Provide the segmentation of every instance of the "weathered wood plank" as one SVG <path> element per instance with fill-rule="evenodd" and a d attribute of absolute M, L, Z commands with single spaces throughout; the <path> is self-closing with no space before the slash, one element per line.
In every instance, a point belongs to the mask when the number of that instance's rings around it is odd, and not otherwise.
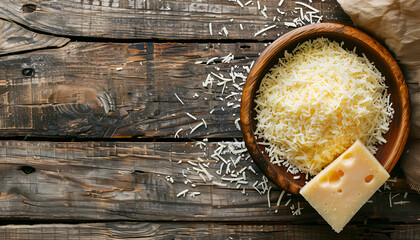
<path fill-rule="evenodd" d="M 261 7 L 259 11 L 255 0 L 252 5 L 242 7 L 231 1 L 210 0 L 206 1 L 182 0 L 119 0 L 109 1 L 57 0 L 53 2 L 46 0 L 37 0 L 29 2 L 24 0 L 3 0 L 0 4 L 0 17 L 12 20 L 36 30 L 59 35 L 116 38 L 134 38 L 147 39 L 151 38 L 174 39 L 274 39 L 287 30 L 284 24 L 285 21 L 292 21 L 301 14 L 295 7 L 302 7 L 294 2 L 286 0 L 279 9 L 287 13 L 283 15 L 276 11 L 279 0 L 273 0 L 261 1 Z M 310 5 L 319 9 L 326 20 L 331 19 L 342 22 L 351 23 L 350 19 L 344 12 L 335 0 L 318 1 Z M 277 24 L 277 28 L 267 32 L 267 36 L 253 36 L 257 32 L 268 25 Z M 224 25 L 228 32 L 228 36 L 222 36 L 218 34 Z M 265 4 L 267 17 L 266 19 L 261 12 Z M 209 23 L 212 23 L 213 35 L 209 33 Z M 273 22 L 273 16 L 279 17 L 280 21 Z M 241 31 L 239 24 L 244 27 Z"/>
<path fill-rule="evenodd" d="M 231 86 L 227 87 L 222 95 L 222 86 L 213 85 L 212 91 L 202 85 L 209 73 L 217 68 L 226 76 L 231 67 L 235 65 L 241 67 L 234 71 L 246 73 L 242 66 L 249 66 L 251 62 L 265 46 L 257 43 L 207 44 L 185 43 L 138 43 L 134 44 L 116 43 L 71 43 L 63 48 L 45 50 L 0 58 L 0 79 L 6 83 L 1 86 L 0 95 L 2 102 L 0 110 L 0 135 L 74 136 L 83 137 L 129 137 L 133 136 L 148 137 L 172 137 L 179 128 L 185 129 L 178 135 L 182 137 L 240 137 L 241 133 L 235 127 L 234 120 L 239 117 L 239 108 L 226 107 L 228 102 L 240 103 L 233 98 L 222 101 L 218 98 L 228 96 L 232 91 L 241 92 Z M 221 63 L 219 58 L 214 65 L 195 64 L 196 61 L 206 61 L 211 58 L 224 56 L 231 52 L 236 56 L 231 64 Z M 189 135 L 190 129 L 200 123 L 204 118 L 209 126 L 206 130 L 204 126 Z M 26 68 L 34 69 L 34 76 L 24 76 L 21 71 Z M 187 116 L 186 112 L 196 115 L 198 119 L 194 120 Z M 179 102 L 174 93 L 180 96 L 185 105 Z M 213 114 L 208 113 L 215 108 Z M 237 80 L 238 85 L 243 80 Z"/>
<path fill-rule="evenodd" d="M 282 189 L 273 186 L 270 195 L 272 208 L 268 208 L 267 196 L 258 194 L 251 185 L 257 180 L 261 180 L 262 174 L 256 175 L 249 170 L 245 170 L 247 183 L 237 189 L 236 184 L 223 181 L 217 176 L 217 181 L 228 183 L 226 187 L 215 186 L 207 180 L 205 184 L 187 161 L 199 162 L 198 157 L 205 158 L 204 152 L 208 157 L 218 145 L 214 143 L 208 143 L 206 151 L 200 149 L 195 143 L 111 142 L 41 142 L 1 141 L 0 146 L 0 219 L 22 219 L 37 220 L 41 219 L 70 220 L 94 220 L 189 221 L 272 221 L 287 223 L 310 223 L 322 221 L 320 217 L 300 196 L 284 196 L 280 206 L 275 205 Z M 373 202 L 365 205 L 352 221 L 362 221 L 368 219 L 381 219 L 393 222 L 417 223 L 420 216 L 420 195 L 410 190 L 402 177 L 393 182 L 388 182 L 392 189 L 383 189 L 372 198 Z M 210 159 L 209 173 L 216 176 L 222 162 L 216 164 Z M 201 193 L 194 198 L 188 194 L 184 197 L 177 197 L 178 193 L 186 189 Z M 297 207 L 298 201 L 303 208 L 302 215 L 292 216 L 291 204 Z M 250 165 L 257 169 L 253 162 L 243 160 L 237 164 L 236 171 Z M 389 206 L 390 193 L 393 202 L 410 201 L 410 204 Z M 184 184 L 183 172 L 197 187 L 192 187 L 191 183 Z M 173 176 L 174 184 L 166 177 Z M 291 199 L 290 205 L 286 206 L 287 199 Z M 404 192 L 410 192 L 405 200 Z M 242 193 L 244 187 L 246 195 Z M 191 172 L 186 171 L 191 167 Z"/>
<path fill-rule="evenodd" d="M 214 83 L 212 89 L 203 87 L 203 83 L 211 72 L 220 73 L 227 78 L 232 67 L 238 66 L 232 71 L 247 75 L 246 69 L 265 47 L 264 43 L 226 43 L 222 44 L 198 43 L 72 43 L 58 49 L 50 49 L 17 55 L 0 57 L 0 100 L 0 136 L 74 136 L 87 138 L 116 137 L 167 137 L 172 138 L 178 129 L 183 129 L 178 136 L 182 138 L 231 137 L 242 137 L 234 122 L 239 116 L 239 106 L 242 78 L 236 78 L 239 90 L 229 81 L 222 95 L 223 87 Z M 236 57 L 231 63 L 222 63 L 220 58 L 231 53 Z M 201 122 L 201 118 L 206 121 L 208 128 L 202 126 L 191 134 L 191 129 Z M 408 84 L 412 94 L 417 94 L 418 84 Z M 33 69 L 33 75 L 27 76 L 22 74 L 22 69 Z M 412 98 L 413 106 L 420 106 L 420 98 Z M 214 64 L 205 65 L 208 59 L 219 57 Z M 185 114 L 188 112 L 196 116 L 197 120 L 192 119 Z M 179 102 L 174 94 L 178 94 L 185 105 Z M 238 95 L 226 99 L 230 94 L 236 92 Z M 415 137 L 420 137 L 420 132 L 416 131 Z M 217 83 L 217 77 L 211 75 Z M 202 64 L 195 63 L 202 60 Z M 419 121 L 414 119 L 415 125 Z"/>
<path fill-rule="evenodd" d="M 11 240 L 17 239 L 21 240 L 28 239 L 41 239 L 45 240 L 54 239 L 68 240 L 75 239 L 94 240 L 123 239 L 236 239 L 257 239 L 261 240 L 278 239 L 289 239 L 302 240 L 313 239 L 334 240 L 338 239 L 347 240 L 378 239 L 407 240 L 416 240 L 420 238 L 420 227 L 418 224 L 408 225 L 386 224 L 348 225 L 340 234 L 336 234 L 328 225 L 291 225 L 269 224 L 241 224 L 235 223 L 231 224 L 213 223 L 170 223 L 144 222 L 140 223 L 132 222 L 110 222 L 108 223 L 64 224 L 9 225 L 4 226 L 0 226 L 0 239 Z"/>
<path fill-rule="evenodd" d="M 61 47 L 71 40 L 67 38 L 57 37 L 36 33 L 26 29 L 14 23 L 0 19 L 0 55 L 24 51 L 44 48 L 51 47 Z"/>

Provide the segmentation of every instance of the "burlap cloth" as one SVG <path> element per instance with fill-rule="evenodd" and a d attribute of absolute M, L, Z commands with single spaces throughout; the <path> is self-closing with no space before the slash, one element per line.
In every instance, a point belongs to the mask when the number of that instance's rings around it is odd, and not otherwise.
<path fill-rule="evenodd" d="M 410 133 L 410 137 L 414 138 L 407 147 L 404 156 L 401 160 L 401 165 L 410 186 L 416 191 L 420 192 L 420 141 L 418 140 L 420 137 L 420 0 L 338 0 L 341 6 L 344 10 L 351 18 L 356 26 L 376 37 L 384 42 L 395 55 L 404 71 L 406 82 L 410 84 L 410 97 L 412 104 L 412 123 Z"/>

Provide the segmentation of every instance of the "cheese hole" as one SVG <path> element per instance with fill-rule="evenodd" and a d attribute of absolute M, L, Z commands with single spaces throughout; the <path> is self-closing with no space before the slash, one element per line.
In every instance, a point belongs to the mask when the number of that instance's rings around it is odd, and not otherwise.
<path fill-rule="evenodd" d="M 345 154 L 342 158 L 345 164 L 348 166 L 352 165 L 352 164 L 354 161 L 353 155 L 352 153 L 349 153 Z"/>
<path fill-rule="evenodd" d="M 338 172 L 336 171 L 331 171 L 329 174 L 329 183 L 331 184 L 335 184 L 339 183 L 340 179 L 340 176 Z"/>
<path fill-rule="evenodd" d="M 368 183 L 369 183 L 373 180 L 374 176 L 373 175 L 369 175 L 365 178 L 365 182 Z"/>
<path fill-rule="evenodd" d="M 348 153 L 343 156 L 343 160 L 345 160 L 349 159 L 353 157 L 353 154 L 352 153 Z"/>
<path fill-rule="evenodd" d="M 344 176 L 344 172 L 342 170 L 338 170 L 338 173 L 340 177 L 343 177 Z"/>
<path fill-rule="evenodd" d="M 319 181 L 320 184 L 322 184 L 326 183 L 328 179 L 327 176 L 325 176 L 321 177 L 321 179 Z"/>

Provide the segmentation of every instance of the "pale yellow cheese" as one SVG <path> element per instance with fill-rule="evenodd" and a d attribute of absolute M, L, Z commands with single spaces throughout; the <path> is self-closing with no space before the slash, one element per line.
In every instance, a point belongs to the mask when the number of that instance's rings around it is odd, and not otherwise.
<path fill-rule="evenodd" d="M 302 188 L 300 193 L 332 227 L 336 232 L 340 232 L 343 228 L 365 203 L 385 182 L 389 178 L 389 174 L 377 160 L 358 139 L 354 144 L 335 160 L 317 175 Z"/>

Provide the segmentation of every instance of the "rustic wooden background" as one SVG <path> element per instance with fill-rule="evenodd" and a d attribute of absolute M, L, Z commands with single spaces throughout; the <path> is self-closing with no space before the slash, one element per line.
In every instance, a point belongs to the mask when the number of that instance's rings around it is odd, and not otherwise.
<path fill-rule="evenodd" d="M 261 5 L 266 5 L 269 18 L 265 18 L 257 9 L 256 0 L 251 5 L 242 7 L 229 0 L 161 0 L 0 0 L 0 136 L 0 239 L 250 239 L 420 239 L 420 195 L 409 189 L 399 165 L 393 170 L 391 186 L 374 195 L 373 202 L 365 205 L 341 234 L 337 235 L 301 197 L 291 196 L 292 203 L 301 202 L 303 208 L 301 216 L 292 216 L 289 206 L 267 207 L 267 196 L 257 194 L 252 187 L 246 189 L 247 195 L 243 195 L 240 190 L 197 182 L 195 190 L 201 192 L 201 196 L 181 198 L 175 196 L 186 187 L 181 179 L 188 160 L 194 161 L 204 153 L 194 142 L 208 137 L 208 153 L 215 149 L 219 141 L 231 141 L 242 136 L 233 122 L 239 117 L 239 108 L 220 109 L 227 105 L 220 97 L 202 86 L 211 69 L 218 68 L 223 72 L 232 66 L 218 61 L 210 67 L 204 63 L 210 58 L 235 54 L 234 64 L 240 66 L 250 65 L 269 42 L 288 31 L 282 22 L 293 20 L 292 14 L 283 16 L 275 13 L 279 0 L 261 0 Z M 411 136 L 402 158 L 419 157 L 420 135 L 417 111 L 420 107 L 420 85 L 408 82 L 414 114 Z M 312 5 L 321 11 L 324 21 L 352 24 L 349 18 L 334 0 L 313 0 Z M 198 123 L 186 114 L 186 111 L 207 122 L 208 128 L 201 127 L 189 135 L 189 129 Z M 258 36 L 254 33 L 272 23 L 272 16 L 282 17 L 276 28 Z M 398 195 L 399 200 L 407 191 L 409 204 L 389 206 L 389 197 Z M 280 9 L 290 12 L 296 9 L 296 2 L 285 0 Z M 282 190 L 274 187 L 270 196 L 274 204 Z M 229 31 L 228 36 L 217 34 L 224 25 Z M 173 93 L 178 93 L 185 104 L 181 105 Z M 181 128 L 180 138 L 173 138 L 176 131 Z M 212 23 L 214 34 L 209 33 L 208 23 Z M 165 178 L 170 175 L 176 181 L 172 184 Z M 225 96 L 236 89 L 225 90 Z"/>

